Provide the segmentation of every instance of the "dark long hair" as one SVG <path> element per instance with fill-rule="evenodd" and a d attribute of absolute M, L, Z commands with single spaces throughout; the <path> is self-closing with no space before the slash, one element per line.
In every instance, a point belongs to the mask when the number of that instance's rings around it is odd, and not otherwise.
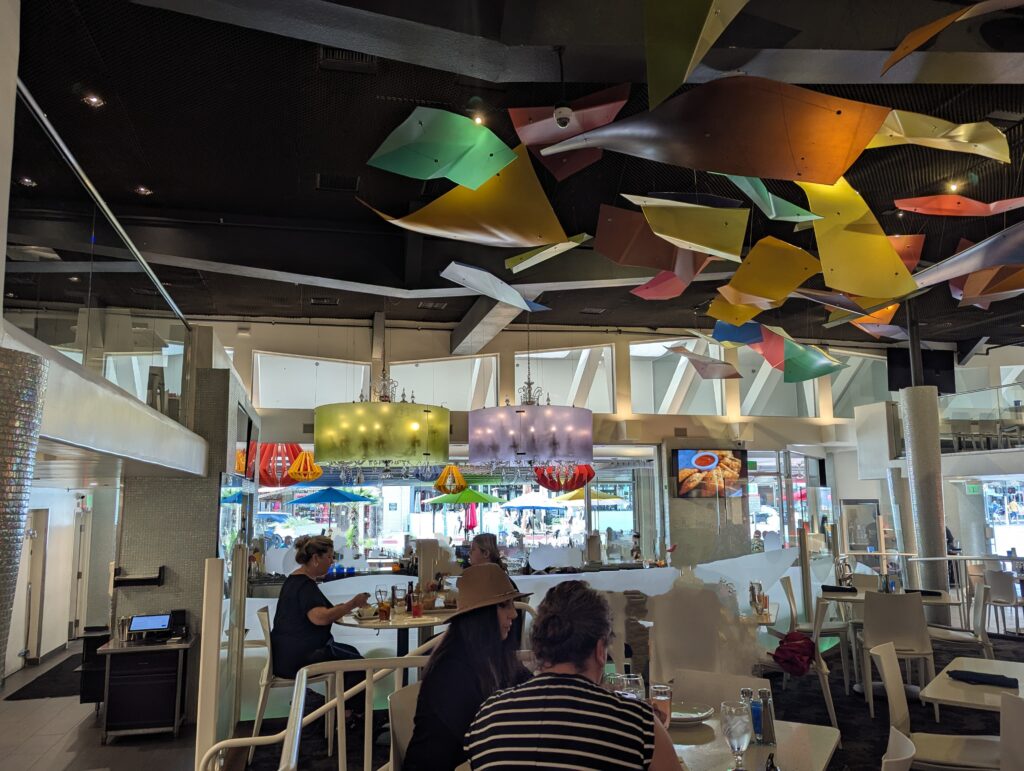
<path fill-rule="evenodd" d="M 453 618 L 444 637 L 434 650 L 424 670 L 424 680 L 430 677 L 434 669 L 447 658 L 455 656 L 462 660 L 469 676 L 476 682 L 485 699 L 498 690 L 514 686 L 528 679 L 529 673 L 516 656 L 517 642 L 511 632 L 504 641 L 500 635 L 496 606 L 488 606 Z"/>
<path fill-rule="evenodd" d="M 490 562 L 498 565 L 507 573 L 508 569 L 501 555 L 495 534 L 483 532 L 478 534 L 472 539 L 472 543 L 482 550 L 487 551 Z"/>

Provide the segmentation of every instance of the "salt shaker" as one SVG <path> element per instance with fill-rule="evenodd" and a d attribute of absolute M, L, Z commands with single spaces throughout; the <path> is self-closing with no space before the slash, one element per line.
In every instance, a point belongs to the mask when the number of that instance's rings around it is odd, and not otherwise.
<path fill-rule="evenodd" d="M 759 689 L 758 694 L 761 707 L 761 736 L 760 743 L 768 745 L 776 745 L 774 706 L 771 696 L 770 689 Z"/>

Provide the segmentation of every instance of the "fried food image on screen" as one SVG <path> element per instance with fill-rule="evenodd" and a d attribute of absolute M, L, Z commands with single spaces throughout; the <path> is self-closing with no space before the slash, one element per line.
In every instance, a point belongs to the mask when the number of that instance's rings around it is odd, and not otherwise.
<path fill-rule="evenodd" d="M 738 490 L 742 486 L 743 462 L 730 451 L 713 451 L 718 458 L 718 463 L 714 469 L 704 471 L 691 467 L 678 469 L 678 496 L 701 497 L 716 497 L 725 496 Z"/>
<path fill-rule="evenodd" d="M 678 495 L 681 496 L 685 495 L 697 487 L 706 475 L 706 473 L 693 468 L 684 468 L 678 470 Z"/>

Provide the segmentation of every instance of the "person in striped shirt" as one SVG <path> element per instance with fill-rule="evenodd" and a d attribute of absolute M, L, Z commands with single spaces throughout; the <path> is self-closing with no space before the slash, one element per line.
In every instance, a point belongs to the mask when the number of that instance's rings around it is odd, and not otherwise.
<path fill-rule="evenodd" d="M 611 628 L 610 609 L 604 597 L 583 581 L 566 581 L 551 588 L 543 600 L 531 632 L 532 647 L 541 669 L 537 675 L 523 684 L 495 693 L 483 703 L 465 737 L 465 751 L 472 770 L 515 768 L 573 769 L 579 771 L 631 770 L 676 771 L 683 769 L 668 735 L 648 704 L 607 691 L 599 685 L 604 671 Z"/>

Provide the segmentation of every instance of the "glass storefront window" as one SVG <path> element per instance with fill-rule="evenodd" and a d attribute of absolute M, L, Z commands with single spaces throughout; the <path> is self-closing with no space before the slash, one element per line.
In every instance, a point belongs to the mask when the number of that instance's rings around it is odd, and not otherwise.
<path fill-rule="evenodd" d="M 254 352 L 253 371 L 253 404 L 259 409 L 311 409 L 322 404 L 357 401 L 361 392 L 367 399 L 369 395 L 369 363 L 262 352 Z"/>
<path fill-rule="evenodd" d="M 613 347 L 609 345 L 591 347 L 541 351 L 534 351 L 529 354 L 533 382 L 545 392 L 545 399 L 549 396 L 552 404 L 584 407 L 596 413 L 615 413 L 615 396 Z M 515 354 L 515 383 L 517 391 L 516 400 L 518 404 L 518 390 L 527 379 L 527 352 Z"/>
<path fill-rule="evenodd" d="M 670 347 L 684 346 L 694 353 L 718 359 L 722 359 L 722 347 L 699 339 L 679 339 L 636 343 L 630 344 L 630 362 L 632 411 L 637 414 L 724 415 L 724 380 L 705 380 L 696 373 L 692 364 L 684 357 L 666 350 Z"/>
<path fill-rule="evenodd" d="M 743 377 L 740 381 L 741 403 L 741 414 L 745 416 L 812 417 L 817 416 L 817 380 L 810 380 L 798 383 L 785 383 L 782 371 L 774 368 L 757 352 L 745 346 L 738 349 L 738 369 Z"/>
<path fill-rule="evenodd" d="M 416 402 L 441 406 L 451 410 L 465 411 L 497 406 L 497 357 L 493 355 L 421 361 L 392 363 L 389 374 L 399 383 L 399 387 L 411 395 L 415 394 Z"/>

